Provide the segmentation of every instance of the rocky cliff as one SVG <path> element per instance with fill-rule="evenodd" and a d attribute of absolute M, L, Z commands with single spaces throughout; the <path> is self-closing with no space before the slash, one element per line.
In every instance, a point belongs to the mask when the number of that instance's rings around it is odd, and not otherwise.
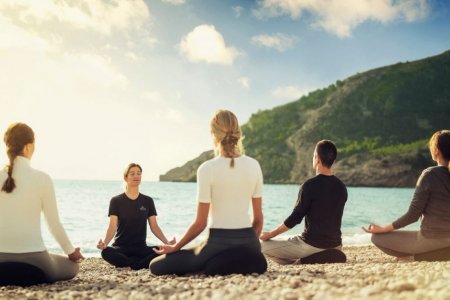
<path fill-rule="evenodd" d="M 435 131 L 450 127 L 450 50 L 442 54 L 412 62 L 401 63 L 372 70 L 355 75 L 324 88 L 312 92 L 293 102 L 269 110 L 259 111 L 251 116 L 248 122 L 242 126 L 245 139 L 246 154 L 257 159 L 262 167 L 266 183 L 300 183 L 315 173 L 312 167 L 312 154 L 316 142 L 321 139 L 331 139 L 336 143 L 339 153 L 334 172 L 349 186 L 381 186 L 410 187 L 414 185 L 422 169 L 432 164 L 426 144 L 428 139 Z M 170 170 L 159 178 L 163 181 L 195 181 L 197 167 L 204 161 L 214 156 L 212 151 L 207 151 L 183 166 Z"/>

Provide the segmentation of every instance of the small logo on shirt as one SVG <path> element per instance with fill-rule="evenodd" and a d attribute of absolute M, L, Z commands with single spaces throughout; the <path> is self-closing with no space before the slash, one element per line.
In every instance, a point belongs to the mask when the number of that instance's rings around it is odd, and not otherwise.
<path fill-rule="evenodd" d="M 143 205 L 138 209 L 141 211 L 146 211 L 146 207 L 143 206 Z"/>

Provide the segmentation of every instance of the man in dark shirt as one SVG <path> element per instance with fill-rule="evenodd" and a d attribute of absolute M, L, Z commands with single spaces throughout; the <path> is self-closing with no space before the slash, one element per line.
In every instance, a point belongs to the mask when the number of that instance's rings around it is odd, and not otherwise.
<path fill-rule="evenodd" d="M 314 151 L 313 166 L 316 171 L 316 176 L 307 180 L 301 187 L 299 193 L 297 202 L 290 216 L 277 228 L 269 232 L 263 232 L 260 237 L 262 241 L 262 251 L 265 255 L 281 264 L 295 263 L 297 260 L 324 250 L 333 248 L 340 249 L 342 246 L 341 233 L 340 229 L 344 206 L 347 199 L 347 191 L 345 186 L 337 177 L 333 175 L 332 167 L 337 155 L 337 150 L 333 142 L 326 140 L 318 142 Z M 280 239 L 271 240 L 276 236 L 292 228 L 301 222 L 305 217 L 305 229 L 301 236 L 296 236 Z"/>

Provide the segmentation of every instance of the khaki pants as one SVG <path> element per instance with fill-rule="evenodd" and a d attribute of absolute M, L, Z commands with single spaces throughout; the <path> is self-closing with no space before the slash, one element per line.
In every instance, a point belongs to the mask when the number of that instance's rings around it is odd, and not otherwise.
<path fill-rule="evenodd" d="M 387 254 L 392 256 L 399 257 L 411 256 L 448 247 L 450 247 L 450 238 L 439 238 L 433 239 L 424 237 L 420 231 L 398 230 L 387 233 L 373 234 L 371 239 L 375 246 Z"/>
<path fill-rule="evenodd" d="M 61 280 L 66 280 L 74 278 L 77 274 L 79 270 L 79 265 L 76 263 L 69 260 L 67 256 L 63 256 L 54 254 L 49 254 L 46 250 L 41 252 L 19 253 L 0 253 L 0 262 L 18 262 L 27 263 L 35 266 L 39 268 L 44 272 L 46 276 L 48 281 L 53 282 Z"/>
<path fill-rule="evenodd" d="M 273 239 L 261 242 L 262 250 L 263 254 L 272 260 L 280 264 L 294 264 L 298 263 L 299 259 L 303 258 L 322 251 L 327 249 L 318 248 L 310 245 L 305 242 L 298 236 L 294 236 L 290 237 L 280 237 Z M 341 246 L 339 246 L 334 249 L 341 249 Z"/>

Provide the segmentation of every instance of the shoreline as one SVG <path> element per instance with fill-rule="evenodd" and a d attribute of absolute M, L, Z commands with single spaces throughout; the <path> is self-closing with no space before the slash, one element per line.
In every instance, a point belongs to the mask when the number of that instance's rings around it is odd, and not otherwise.
<path fill-rule="evenodd" d="M 234 275 L 208 277 L 204 275 L 177 276 L 171 275 L 154 277 L 147 270 L 133 271 L 129 268 L 115 269 L 99 258 L 89 257 L 81 264 L 80 273 L 72 280 L 23 288 L 14 286 L 0 287 L 0 299 L 103 299 L 110 298 L 118 300 L 127 299 L 278 299 L 428 299 L 450 299 L 448 283 L 450 279 L 450 262 L 417 262 L 410 260 L 400 260 L 386 255 L 373 246 L 356 246 L 352 245 L 342 248 L 347 256 L 347 264 L 291 265 L 283 266 L 270 261 L 268 271 L 261 275 Z"/>

